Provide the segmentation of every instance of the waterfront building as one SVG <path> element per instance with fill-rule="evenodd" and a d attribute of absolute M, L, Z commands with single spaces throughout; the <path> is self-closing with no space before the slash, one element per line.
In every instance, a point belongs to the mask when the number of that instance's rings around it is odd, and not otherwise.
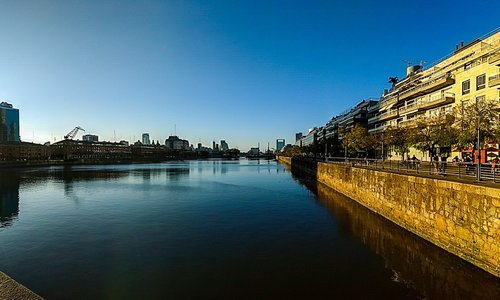
<path fill-rule="evenodd" d="M 221 140 L 220 143 L 220 150 L 224 152 L 228 151 L 229 149 L 228 143 L 224 140 Z"/>
<path fill-rule="evenodd" d="M 84 140 L 82 141 L 93 142 L 98 142 L 99 140 L 97 135 L 85 134 L 87 135 L 83 135 L 82 139 Z"/>
<path fill-rule="evenodd" d="M 142 144 L 145 145 L 150 145 L 150 138 L 149 133 L 143 133 L 142 136 Z"/>
<path fill-rule="evenodd" d="M 285 145 L 285 139 L 277 139 L 276 142 L 276 151 L 280 151 Z"/>
<path fill-rule="evenodd" d="M 342 113 L 334 117 L 328 122 L 325 124 L 324 129 L 318 137 L 319 142 L 324 138 L 329 139 L 335 139 L 342 140 L 344 133 L 349 131 L 357 125 L 360 125 L 367 128 L 369 119 L 372 115 L 376 113 L 376 108 L 378 107 L 379 99 L 371 98 L 360 101 L 358 104 Z"/>
<path fill-rule="evenodd" d="M 19 110 L 14 108 L 13 105 L 6 102 L 0 102 L 0 143 L 20 143 L 19 128 Z"/>
<path fill-rule="evenodd" d="M 51 153 L 52 158 L 56 159 L 73 160 L 78 160 L 93 159 L 97 160 L 116 159 L 131 159 L 131 151 L 130 147 L 122 143 L 108 142 L 95 142 L 72 140 L 63 140 L 50 145 Z"/>
<path fill-rule="evenodd" d="M 385 91 L 373 116 L 368 120 L 369 132 L 376 133 L 384 131 L 387 127 L 410 126 L 414 125 L 417 120 L 433 118 L 442 115 L 453 113 L 455 107 L 462 108 L 468 105 L 483 101 L 499 102 L 500 92 L 500 31 L 497 30 L 483 37 L 476 39 L 470 43 L 457 45 L 454 51 L 443 59 L 425 68 L 421 65 L 407 66 L 406 75 L 401 81 L 394 80 L 392 88 Z M 422 158 L 427 159 L 425 153 Z"/>
<path fill-rule="evenodd" d="M 37 161 L 50 159 L 51 155 L 51 148 L 47 145 L 36 144 L 34 143 L 21 142 L 17 143 L 0 143 L 0 161 L 14 162 L 27 161 L 32 161 L 37 160 Z"/>
<path fill-rule="evenodd" d="M 299 142 L 300 142 L 300 146 L 303 147 L 309 146 L 314 144 L 317 142 L 317 138 L 318 132 L 321 130 L 316 127 L 309 129 L 308 134 L 302 138 Z"/>
<path fill-rule="evenodd" d="M 249 151 L 248 150 L 248 155 L 252 155 L 257 156 L 255 155 L 260 155 L 260 151 L 259 147 L 251 147 Z"/>
<path fill-rule="evenodd" d="M 189 142 L 186 140 L 181 139 L 177 136 L 169 136 L 165 141 L 165 145 L 168 149 L 175 150 L 189 150 Z"/>

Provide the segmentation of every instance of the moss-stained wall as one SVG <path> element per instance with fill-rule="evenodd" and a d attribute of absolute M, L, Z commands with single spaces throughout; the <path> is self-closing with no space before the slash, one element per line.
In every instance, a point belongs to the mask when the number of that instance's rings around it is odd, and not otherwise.
<path fill-rule="evenodd" d="M 333 188 L 406 229 L 489 272 L 500 278 L 500 236 L 499 232 L 500 222 L 500 189 L 496 188 L 439 179 L 427 178 L 331 164 L 309 162 L 282 157 L 278 160 L 290 165 L 297 170 L 315 174 L 317 180 Z"/>

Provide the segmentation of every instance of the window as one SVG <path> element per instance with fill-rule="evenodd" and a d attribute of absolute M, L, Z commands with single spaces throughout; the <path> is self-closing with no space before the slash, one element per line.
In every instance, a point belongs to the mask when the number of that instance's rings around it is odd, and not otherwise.
<path fill-rule="evenodd" d="M 464 95 L 470 93 L 470 80 L 467 80 L 462 82 L 462 94 Z"/>
<path fill-rule="evenodd" d="M 479 90 L 485 88 L 486 84 L 486 76 L 487 75 L 483 74 L 476 77 L 476 90 Z"/>
<path fill-rule="evenodd" d="M 472 66 L 472 62 L 467 62 L 469 63 L 464 64 L 464 70 L 467 70 L 471 68 Z"/>

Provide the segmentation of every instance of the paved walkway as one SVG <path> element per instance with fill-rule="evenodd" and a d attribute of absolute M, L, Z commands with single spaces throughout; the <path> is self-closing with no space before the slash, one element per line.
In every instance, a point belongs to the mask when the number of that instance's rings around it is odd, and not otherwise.
<path fill-rule="evenodd" d="M 18 283 L 11 278 L 4 274 L 5 273 L 0 272 L 0 300 L 39 300 L 43 298 L 34 293 L 22 285 Z"/>

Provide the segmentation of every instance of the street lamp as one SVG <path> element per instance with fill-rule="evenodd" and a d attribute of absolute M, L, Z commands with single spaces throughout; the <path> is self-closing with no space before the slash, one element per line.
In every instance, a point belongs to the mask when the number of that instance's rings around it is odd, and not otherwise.
<path fill-rule="evenodd" d="M 480 152 L 481 148 L 480 143 L 480 119 L 481 115 L 479 109 L 479 97 L 476 97 L 476 103 L 477 123 L 477 151 L 476 155 L 477 173 L 477 181 L 480 181 L 481 179 L 481 171 Z"/>

